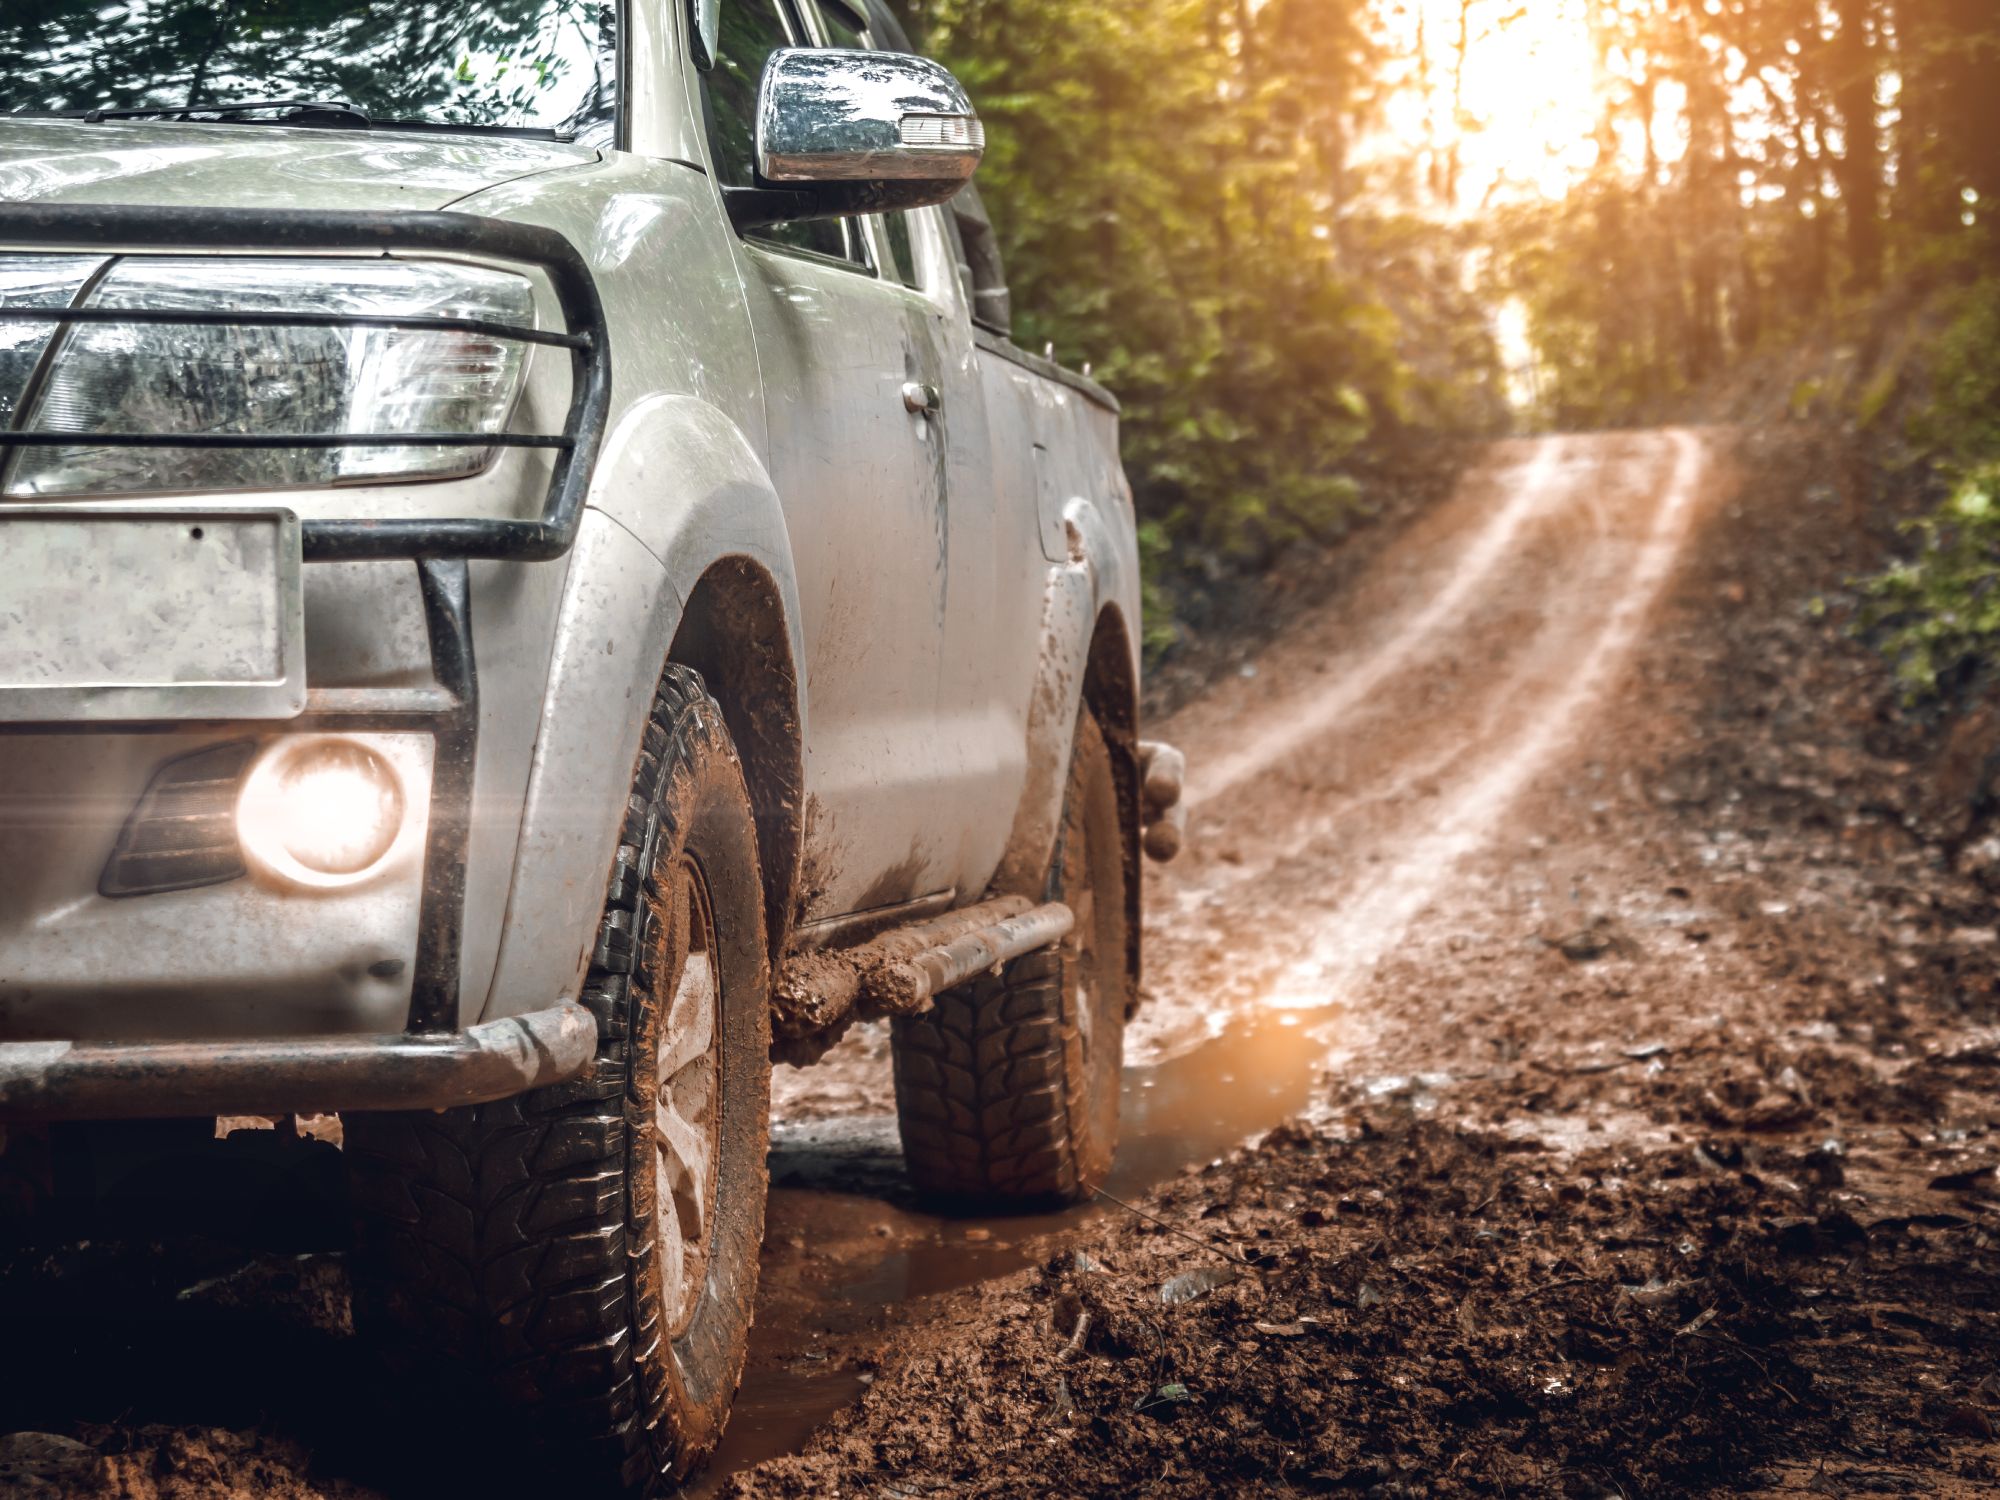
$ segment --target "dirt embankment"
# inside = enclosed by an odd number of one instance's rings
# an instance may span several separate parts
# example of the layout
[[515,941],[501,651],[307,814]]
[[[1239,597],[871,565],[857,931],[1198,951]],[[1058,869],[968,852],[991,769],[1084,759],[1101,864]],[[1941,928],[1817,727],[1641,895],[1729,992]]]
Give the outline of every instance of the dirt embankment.
[[737,1476],[736,1495],[1382,1494],[2000,1493],[2000,1038],[1994,902],[1933,844],[1930,752],[1890,715],[1879,665],[1840,633],[1838,594],[1883,543],[1811,448],[1709,436],[1608,437],[1504,454],[1407,550],[1172,727],[1209,769],[1195,859],[1153,890],[1154,1045],[1263,1006],[1312,1017],[1337,1057],[1315,1108],[1231,1159],[1190,1170],[1126,1214],[1075,1235],[1031,1270],[948,1301],[884,1355],[868,1393],[803,1453]]

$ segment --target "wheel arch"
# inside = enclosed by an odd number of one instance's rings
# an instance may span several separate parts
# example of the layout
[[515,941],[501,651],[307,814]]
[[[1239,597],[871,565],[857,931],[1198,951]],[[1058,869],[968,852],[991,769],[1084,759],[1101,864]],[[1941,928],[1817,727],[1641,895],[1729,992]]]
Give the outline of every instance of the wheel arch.
[[[713,677],[758,810],[761,847],[768,811],[775,890],[767,898],[768,941],[781,944],[790,919],[789,894],[797,869],[800,763],[807,738],[802,635],[790,540],[777,494],[746,435],[716,407],[689,396],[658,396],[633,404],[607,438],[590,500],[550,627],[554,633],[494,971],[482,995],[467,998],[466,1017],[489,1019],[538,1007],[581,982],[649,706],[665,666],[675,660]],[[777,691],[780,706],[748,712],[761,691]]]
[[1139,681],[1133,635],[1117,602],[1108,602],[1097,613],[1088,649],[1081,695],[1103,735],[1110,753],[1118,789],[1121,847],[1124,866],[1129,978],[1128,1013],[1136,1004],[1141,968],[1141,859],[1142,815],[1138,750],[1139,726]]
[[1130,745],[1136,745],[1139,719],[1138,680],[1130,631],[1117,602],[1108,602],[1098,611],[1087,651],[1082,696],[1108,737],[1121,738]]
[[[1135,641],[1116,581],[1116,553],[1107,545],[1092,553],[1086,543],[1101,527],[1095,514],[1072,503],[1071,535],[1082,540],[1069,564],[1048,570],[1037,672],[1027,715],[1029,747],[1028,774],[1003,856],[991,884],[996,893],[1033,895],[1040,891],[1056,839],[1079,708],[1087,707],[1096,719],[1111,750],[1120,793],[1121,831],[1126,847],[1129,916],[1133,919],[1133,974],[1137,973],[1136,929],[1140,822],[1138,765],[1139,669]],[[1105,568],[1095,565],[1098,555],[1111,559]]]
[[689,592],[667,659],[699,672],[719,705],[743,766],[755,817],[769,941],[774,966],[782,954],[794,918],[802,836],[803,764],[798,665],[792,653],[782,590],[766,568],[750,557],[732,554],[713,563]]

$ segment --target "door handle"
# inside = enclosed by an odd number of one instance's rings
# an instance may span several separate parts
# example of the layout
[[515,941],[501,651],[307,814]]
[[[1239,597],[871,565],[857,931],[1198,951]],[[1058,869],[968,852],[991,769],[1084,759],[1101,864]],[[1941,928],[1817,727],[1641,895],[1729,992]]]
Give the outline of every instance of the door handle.
[[902,397],[906,410],[912,414],[935,416],[941,405],[941,394],[935,386],[913,381],[904,383],[901,389]]

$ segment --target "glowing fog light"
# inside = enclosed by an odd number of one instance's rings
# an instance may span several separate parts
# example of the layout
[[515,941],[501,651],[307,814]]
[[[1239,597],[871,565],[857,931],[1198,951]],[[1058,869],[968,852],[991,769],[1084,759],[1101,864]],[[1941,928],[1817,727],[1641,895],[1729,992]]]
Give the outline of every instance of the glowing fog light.
[[352,740],[328,737],[279,742],[259,761],[246,782],[237,809],[238,834],[246,853],[273,873],[303,885],[329,889],[358,883],[378,870],[396,848],[406,823],[406,800],[401,780],[392,764],[374,749]]

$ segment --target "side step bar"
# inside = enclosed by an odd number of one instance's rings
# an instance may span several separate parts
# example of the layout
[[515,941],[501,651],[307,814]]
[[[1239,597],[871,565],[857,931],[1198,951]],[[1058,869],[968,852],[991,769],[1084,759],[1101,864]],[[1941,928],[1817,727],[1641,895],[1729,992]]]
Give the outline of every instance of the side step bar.
[[792,1055],[812,1056],[833,1040],[854,1020],[877,1016],[918,1014],[928,1009],[935,995],[1010,960],[1059,942],[1074,926],[1073,912],[1059,901],[1038,905],[1021,896],[999,898],[896,928],[865,943],[843,950],[794,953],[787,960],[775,991],[774,1028],[779,1056],[790,1061]]

